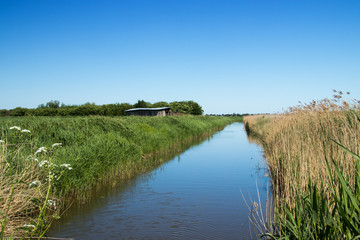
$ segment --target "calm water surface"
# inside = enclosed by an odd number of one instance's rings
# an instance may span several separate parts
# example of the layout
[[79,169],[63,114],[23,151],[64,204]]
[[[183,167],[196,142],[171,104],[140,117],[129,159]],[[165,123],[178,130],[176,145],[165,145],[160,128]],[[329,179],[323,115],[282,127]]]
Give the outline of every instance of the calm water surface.
[[74,206],[59,222],[54,224],[48,236],[78,239],[250,239],[249,220],[248,221],[249,211],[244,201],[242,193],[249,202],[251,198],[257,201],[257,188],[259,191],[262,202],[265,202],[268,180],[261,169],[263,162],[261,148],[257,145],[248,141],[243,125],[239,123],[234,123],[199,145],[193,147],[153,171],[121,184],[114,189],[105,191],[92,200],[87,204],[80,207]]

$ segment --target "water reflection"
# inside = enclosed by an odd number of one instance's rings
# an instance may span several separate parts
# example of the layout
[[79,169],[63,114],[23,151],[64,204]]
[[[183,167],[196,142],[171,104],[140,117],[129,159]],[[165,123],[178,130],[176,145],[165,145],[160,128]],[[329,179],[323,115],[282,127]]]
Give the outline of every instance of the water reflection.
[[151,172],[146,173],[117,185],[114,189],[102,189],[88,204],[81,206],[74,206],[60,222],[54,226],[49,235],[55,237],[64,237],[76,239],[250,239],[249,218],[249,211],[243,199],[242,192],[246,199],[257,199],[256,182],[259,189],[260,199],[266,199],[267,178],[263,177],[264,173],[262,168],[255,167],[262,162],[261,148],[257,145],[249,143],[242,124],[236,123],[227,127],[201,143],[202,138],[183,154],[174,153],[172,159]]

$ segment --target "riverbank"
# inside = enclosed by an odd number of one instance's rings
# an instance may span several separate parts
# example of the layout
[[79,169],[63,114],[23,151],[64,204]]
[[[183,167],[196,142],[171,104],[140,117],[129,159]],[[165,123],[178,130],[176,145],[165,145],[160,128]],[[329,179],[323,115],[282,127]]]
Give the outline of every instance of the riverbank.
[[357,207],[360,202],[359,185],[358,157],[360,150],[360,134],[359,103],[341,101],[337,99],[331,100],[327,99],[296,107],[285,113],[277,115],[250,116],[243,119],[248,133],[257,137],[263,146],[272,183],[275,206],[277,214],[276,226],[271,226],[272,234],[278,237],[305,237],[302,239],[340,239],[357,236],[359,227],[358,216],[359,211]]
[[63,207],[64,199],[76,198],[82,200],[86,199],[88,192],[100,183],[115,181],[120,178],[130,178],[137,174],[148,170],[154,167],[155,158],[149,158],[155,154],[181,148],[181,144],[194,137],[212,133],[235,121],[241,121],[243,118],[199,116],[181,116],[177,117],[75,117],[64,118],[58,117],[30,117],[3,119],[0,120],[2,130],[1,185],[2,233],[7,234],[13,233],[18,234],[17,227],[27,224],[20,234],[26,231],[33,235],[37,232],[45,232],[52,217],[56,216]]
[[266,199],[267,179],[259,168],[263,161],[261,147],[256,144],[249,143],[242,123],[233,123],[207,138],[196,139],[189,148],[176,155],[162,157],[165,163],[151,171],[121,183],[115,187],[101,191],[84,206],[73,205],[59,221],[53,224],[48,234],[50,237],[81,239],[209,239],[257,239],[249,227],[248,210],[243,198],[257,200],[260,193],[261,199]]

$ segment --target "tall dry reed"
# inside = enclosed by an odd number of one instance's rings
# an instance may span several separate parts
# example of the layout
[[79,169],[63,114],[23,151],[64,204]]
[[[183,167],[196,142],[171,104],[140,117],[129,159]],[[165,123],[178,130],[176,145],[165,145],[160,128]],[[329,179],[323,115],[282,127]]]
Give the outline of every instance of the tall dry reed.
[[251,116],[244,119],[246,131],[257,138],[263,146],[272,182],[275,213],[275,222],[263,228],[261,238],[269,239],[360,239],[360,147],[359,143],[360,137],[360,118],[359,111],[360,102],[356,100],[347,101],[343,99],[343,93],[335,90],[334,98],[330,100],[313,101],[309,104],[301,104],[290,109],[283,114],[275,115]]
[[245,117],[244,121],[247,131],[257,136],[262,143],[270,172],[273,185],[273,190],[277,201],[285,202],[289,204],[293,203],[293,197],[301,193],[305,194],[308,190],[309,186],[309,181],[316,183],[318,187],[326,191],[330,188],[330,182],[326,165],[326,160],[334,159],[338,165],[344,172],[350,184],[353,184],[355,180],[355,167],[356,163],[352,156],[341,150],[334,141],[340,143],[348,148],[356,154],[360,154],[360,124],[355,113],[359,112],[360,106],[359,101],[353,100],[343,100],[343,93],[339,91],[335,91],[334,98],[317,101],[313,101],[309,104],[301,104],[295,107],[291,108],[283,114],[275,115],[251,116]]

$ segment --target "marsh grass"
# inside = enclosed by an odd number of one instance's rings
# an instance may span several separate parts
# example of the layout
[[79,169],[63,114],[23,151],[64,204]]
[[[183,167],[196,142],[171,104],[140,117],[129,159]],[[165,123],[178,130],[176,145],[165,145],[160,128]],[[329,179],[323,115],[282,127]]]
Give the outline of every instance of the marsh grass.
[[[334,159],[338,165],[346,174],[351,184],[354,184],[355,179],[354,170],[356,163],[351,155],[347,154],[340,150],[333,140],[347,147],[357,154],[360,152],[360,124],[354,111],[358,111],[359,106],[355,104],[345,104],[341,102],[341,106],[330,100],[323,100],[318,102],[314,102],[309,105],[299,106],[284,114],[248,117],[244,119],[246,125],[251,129],[250,132],[260,136],[260,140],[264,148],[265,156],[267,160],[275,195],[280,200],[290,203],[291,197],[298,193],[305,193],[308,188],[309,179],[313,184],[314,182],[328,190],[330,183],[329,177],[327,172],[326,159]],[[257,125],[261,120],[262,124]]]
[[[172,117],[87,117],[28,117],[0,119],[0,123],[2,135],[0,175],[0,205],[2,229],[0,239],[6,236],[24,234],[28,233],[30,237],[35,235],[35,231],[40,236],[45,233],[53,218],[58,216],[59,209],[64,209],[74,199],[85,201],[96,187],[130,178],[140,173],[153,169],[155,165],[161,164],[162,159],[155,156],[163,153],[180,151],[184,145],[192,139],[202,136],[206,136],[234,121],[241,121],[241,118],[225,117],[190,116]],[[29,129],[30,133],[9,128],[14,125]],[[61,147],[52,152],[53,143],[61,143]],[[29,184],[36,181],[43,183],[30,189]],[[60,166],[72,169],[64,172],[53,166]],[[39,151],[41,146],[47,146],[47,152]],[[56,201],[56,209],[50,204],[48,200]],[[24,227],[24,224],[33,225]]]
[[28,141],[31,131],[26,129],[21,130],[21,128],[16,126],[11,126],[8,139],[4,135],[0,141],[0,208],[0,222],[1,226],[0,233],[0,239],[9,238],[11,232],[22,238],[42,238],[52,220],[56,217],[58,200],[51,197],[52,189],[67,170],[71,170],[71,166],[68,164],[58,166],[53,163],[53,157],[57,147],[60,144],[54,144],[50,149],[42,147],[30,155],[24,150],[32,147]]
[[[271,116],[258,116],[251,118],[245,118],[245,123],[250,133],[260,137],[268,164],[274,194],[277,226],[272,235],[280,239],[349,239],[357,237],[358,221],[352,221],[359,218],[356,205],[359,199],[358,182],[359,177],[358,160],[360,149],[360,135],[359,102],[355,100],[344,100],[341,92],[335,91],[334,98],[315,101],[292,108],[284,114]],[[261,125],[256,123],[262,121]]]
[[[338,143],[334,142],[356,159],[355,180],[355,185],[350,185],[345,173],[340,169],[336,161],[332,160],[326,162],[328,174],[331,184],[330,190],[331,198],[329,199],[327,194],[323,188],[318,189],[317,184],[309,182],[308,195],[299,194],[294,197],[294,205],[285,204],[281,209],[278,208],[276,215],[278,222],[271,231],[264,231],[262,237],[274,239],[360,239],[360,156]],[[334,168],[335,174],[332,173]]]

